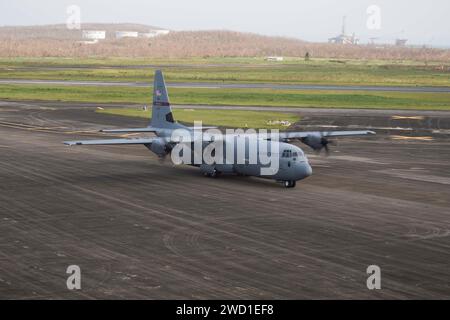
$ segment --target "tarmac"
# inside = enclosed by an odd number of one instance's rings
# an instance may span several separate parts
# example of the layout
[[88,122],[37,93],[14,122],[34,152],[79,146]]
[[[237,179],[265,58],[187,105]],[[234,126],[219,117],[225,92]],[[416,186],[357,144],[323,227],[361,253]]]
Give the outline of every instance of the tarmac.
[[[296,184],[296,189],[286,189],[272,181],[248,177],[224,176],[215,179],[203,177],[197,168],[172,165],[169,160],[163,163],[143,146],[98,146],[68,147],[61,144],[65,140],[111,137],[97,132],[100,128],[141,127],[147,125],[147,120],[95,113],[97,106],[91,104],[0,101],[0,299],[450,299],[450,113],[416,112],[391,112],[358,110],[294,109],[303,118],[294,128],[300,130],[342,130],[359,128],[374,129],[378,134],[373,137],[339,139],[330,156],[317,155],[303,145],[313,167],[313,176]],[[72,264],[81,268],[81,290],[68,290],[66,270]],[[370,264],[381,267],[381,290],[368,290],[366,283]]]

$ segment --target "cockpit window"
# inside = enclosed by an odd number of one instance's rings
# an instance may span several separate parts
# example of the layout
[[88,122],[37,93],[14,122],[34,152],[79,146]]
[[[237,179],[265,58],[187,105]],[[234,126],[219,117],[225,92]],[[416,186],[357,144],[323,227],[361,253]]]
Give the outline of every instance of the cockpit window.
[[292,151],[290,150],[284,150],[282,154],[282,157],[285,158],[290,158],[294,155],[292,155]]

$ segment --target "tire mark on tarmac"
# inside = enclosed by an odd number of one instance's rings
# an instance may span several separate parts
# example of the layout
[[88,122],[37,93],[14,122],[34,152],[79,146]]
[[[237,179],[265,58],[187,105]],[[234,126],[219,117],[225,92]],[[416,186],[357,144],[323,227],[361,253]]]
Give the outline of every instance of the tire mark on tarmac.
[[[199,218],[188,214],[184,211],[176,210],[176,212],[186,215],[191,219],[182,218],[179,216],[175,216],[172,214],[166,214],[159,210],[157,210],[132,203],[126,200],[118,199],[112,196],[107,195],[102,193],[85,188],[76,186],[69,182],[54,177],[48,174],[44,175],[37,173],[36,168],[31,167],[23,165],[20,170],[39,177],[43,179],[52,180],[50,181],[58,182],[82,192],[86,193],[93,194],[98,198],[104,198],[108,200],[108,201],[117,202],[121,204],[125,204],[126,206],[131,207],[145,211],[150,211],[151,213],[164,217],[162,218],[171,218],[172,220],[179,221],[183,223],[183,225],[188,225],[191,227],[203,227],[203,224],[199,224],[195,222],[192,218]],[[165,221],[165,219],[161,219],[161,220],[157,222],[164,224],[169,227],[173,227],[172,223]],[[215,228],[216,233],[224,233],[224,231]],[[132,210],[130,210],[129,214],[137,214]],[[290,294],[290,290],[283,293],[286,294]],[[218,241],[218,237],[212,237],[217,241]],[[262,246],[263,242],[256,242]],[[166,209],[166,212],[168,208],[163,207],[162,210]],[[255,251],[257,254],[262,252]],[[231,234],[228,230],[227,234]],[[250,240],[255,241],[254,238]],[[247,236],[245,239],[249,239]],[[231,233],[232,237],[234,235]]]
[[[88,190],[88,192],[92,192],[92,190]],[[257,243],[260,245],[261,245],[261,243]],[[129,205],[129,204],[130,203],[126,204]],[[287,252],[290,253],[292,252]],[[185,213],[184,211],[183,213]],[[86,190],[85,189],[85,191],[86,191]],[[104,196],[104,195],[103,194],[103,196]],[[192,215],[191,216],[192,218]],[[223,221],[222,220],[222,222],[223,222]],[[278,247],[277,246],[277,248],[278,248]]]

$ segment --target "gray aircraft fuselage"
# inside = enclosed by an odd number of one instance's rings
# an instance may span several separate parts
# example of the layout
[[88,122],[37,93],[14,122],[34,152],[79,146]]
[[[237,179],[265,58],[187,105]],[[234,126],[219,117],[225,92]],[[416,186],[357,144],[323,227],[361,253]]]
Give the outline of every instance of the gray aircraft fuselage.
[[[295,186],[295,182],[309,177],[312,173],[312,169],[305,154],[302,149],[292,144],[281,142],[275,142],[268,140],[259,141],[260,144],[266,144],[264,149],[266,154],[269,152],[271,157],[277,157],[277,170],[271,174],[261,174],[261,169],[269,167],[268,163],[261,163],[260,159],[264,151],[258,150],[256,163],[249,162],[250,144],[255,137],[242,136],[235,135],[232,139],[234,151],[234,155],[232,163],[226,162],[227,150],[227,139],[223,143],[223,159],[222,163],[208,164],[204,163],[195,165],[193,160],[194,156],[192,147],[190,148],[192,153],[188,165],[199,167],[203,174],[210,176],[215,176],[220,173],[227,174],[234,174],[259,177],[267,179],[272,179],[282,182],[286,182],[286,186]],[[195,131],[176,122],[171,125],[171,128],[166,128],[155,131],[156,136],[162,139],[161,145],[167,145],[167,141],[172,140],[174,130],[181,129],[186,130],[193,137]],[[241,154],[246,157],[239,159],[238,144],[239,139],[246,140],[241,144],[244,148]],[[150,147],[148,148],[160,156],[166,155],[162,148],[159,151]],[[208,143],[203,143],[202,152],[208,145]],[[153,143],[153,147],[157,144]]]

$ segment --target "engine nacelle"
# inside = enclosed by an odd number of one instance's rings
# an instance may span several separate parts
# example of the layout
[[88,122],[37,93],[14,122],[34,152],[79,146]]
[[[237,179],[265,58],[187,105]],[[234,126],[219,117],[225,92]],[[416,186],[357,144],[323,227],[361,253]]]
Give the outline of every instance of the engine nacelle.
[[170,152],[170,149],[164,140],[165,139],[159,138],[157,139],[155,139],[150,146],[146,145],[150,150],[160,157],[164,157],[166,155]]
[[328,141],[326,138],[319,135],[309,135],[306,137],[301,139],[302,142],[310,147],[314,150],[320,150],[325,147],[328,143]]

